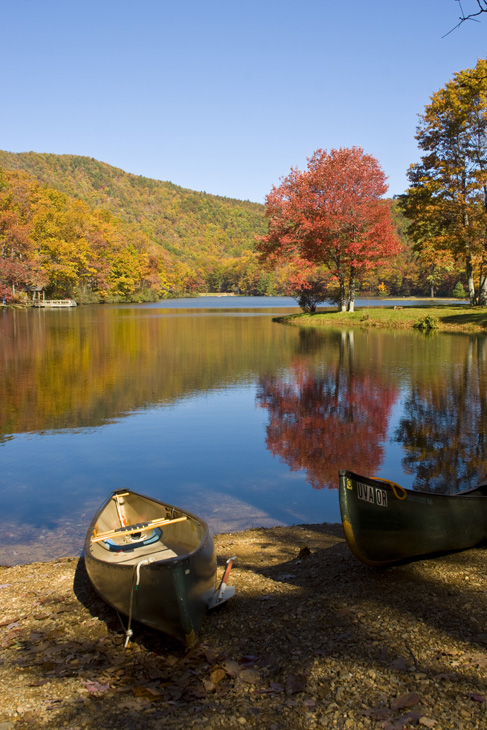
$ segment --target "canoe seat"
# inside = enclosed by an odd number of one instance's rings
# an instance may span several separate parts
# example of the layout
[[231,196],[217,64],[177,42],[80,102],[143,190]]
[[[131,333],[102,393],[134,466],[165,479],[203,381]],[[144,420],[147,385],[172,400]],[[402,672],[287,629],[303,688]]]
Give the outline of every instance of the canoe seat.
[[125,537],[125,542],[115,542],[112,538],[108,538],[100,543],[111,552],[131,552],[138,548],[148,545],[152,545],[160,540],[162,536],[162,530],[159,528],[154,528],[149,534],[135,533]]
[[113,563],[122,563],[125,565],[136,564],[144,557],[150,556],[155,561],[169,560],[177,557],[177,553],[160,542],[158,545],[147,546],[139,548],[136,552],[125,552],[111,553],[109,559]]

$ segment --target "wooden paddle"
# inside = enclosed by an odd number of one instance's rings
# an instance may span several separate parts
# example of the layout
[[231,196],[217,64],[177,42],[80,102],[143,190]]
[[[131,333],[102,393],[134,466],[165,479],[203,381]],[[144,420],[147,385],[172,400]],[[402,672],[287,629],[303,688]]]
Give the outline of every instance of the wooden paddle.
[[156,527],[181,522],[187,520],[186,515],[178,518],[172,519],[160,518],[146,522],[136,524],[118,528],[101,533],[95,534],[95,532],[91,538],[91,542],[96,542],[101,541],[115,537],[136,533],[148,528]]

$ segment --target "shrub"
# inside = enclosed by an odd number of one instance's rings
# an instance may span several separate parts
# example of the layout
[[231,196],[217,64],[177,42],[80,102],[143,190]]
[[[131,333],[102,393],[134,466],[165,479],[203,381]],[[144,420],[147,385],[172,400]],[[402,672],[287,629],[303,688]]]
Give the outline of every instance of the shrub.
[[438,328],[438,320],[434,316],[430,315],[426,315],[426,316],[414,323],[413,326],[414,328],[419,329],[423,331],[429,331],[434,330]]
[[454,298],[465,299],[467,298],[467,293],[466,293],[463,285],[461,282],[457,282],[454,288],[453,293]]

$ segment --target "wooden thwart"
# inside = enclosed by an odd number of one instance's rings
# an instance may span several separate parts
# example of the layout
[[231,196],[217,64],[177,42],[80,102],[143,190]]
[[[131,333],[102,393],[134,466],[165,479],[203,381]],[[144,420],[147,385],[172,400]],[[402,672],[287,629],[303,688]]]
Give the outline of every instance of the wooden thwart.
[[115,537],[136,533],[148,528],[157,527],[180,522],[187,520],[186,515],[181,517],[172,519],[160,518],[152,520],[151,521],[114,529],[102,533],[94,534],[91,538],[91,542],[96,542],[101,541]]

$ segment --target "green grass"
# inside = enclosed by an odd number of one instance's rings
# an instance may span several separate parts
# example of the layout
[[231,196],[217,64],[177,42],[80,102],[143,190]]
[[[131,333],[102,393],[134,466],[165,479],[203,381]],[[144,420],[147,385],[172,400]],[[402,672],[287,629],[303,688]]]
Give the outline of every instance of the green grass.
[[426,318],[434,318],[435,331],[487,332],[487,307],[471,307],[465,304],[453,305],[443,305],[439,304],[426,307],[412,305],[394,309],[394,306],[364,307],[357,308],[355,312],[337,312],[332,309],[312,314],[296,314],[279,317],[275,321],[300,326],[327,327],[336,327],[340,328],[353,326],[398,329],[405,329],[417,327]]

